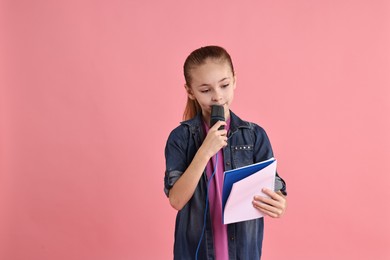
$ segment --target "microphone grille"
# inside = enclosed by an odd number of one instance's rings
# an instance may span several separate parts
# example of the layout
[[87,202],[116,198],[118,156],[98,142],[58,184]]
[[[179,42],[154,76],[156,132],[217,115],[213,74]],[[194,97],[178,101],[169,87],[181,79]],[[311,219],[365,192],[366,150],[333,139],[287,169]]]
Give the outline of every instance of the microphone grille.
[[211,115],[210,126],[212,127],[216,122],[221,121],[225,121],[224,112],[224,107],[222,106],[217,105],[213,105],[211,108]]

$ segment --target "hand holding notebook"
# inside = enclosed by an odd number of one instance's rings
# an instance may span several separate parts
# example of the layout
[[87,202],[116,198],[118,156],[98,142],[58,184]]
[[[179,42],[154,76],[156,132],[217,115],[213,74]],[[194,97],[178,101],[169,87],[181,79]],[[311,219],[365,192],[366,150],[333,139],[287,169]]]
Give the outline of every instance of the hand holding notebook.
[[257,195],[269,196],[260,191],[264,188],[274,190],[277,160],[271,157],[271,159],[244,167],[231,170],[224,173],[224,181],[222,202],[223,212],[223,223],[226,224],[248,220],[263,217],[263,214],[258,210],[253,207],[252,202],[254,196]]

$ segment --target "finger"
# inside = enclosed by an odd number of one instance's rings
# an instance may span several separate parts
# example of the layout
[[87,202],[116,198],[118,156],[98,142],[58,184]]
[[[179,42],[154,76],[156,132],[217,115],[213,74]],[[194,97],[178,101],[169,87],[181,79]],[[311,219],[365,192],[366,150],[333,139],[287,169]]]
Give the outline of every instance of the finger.
[[262,191],[264,193],[270,197],[275,200],[280,201],[284,199],[282,196],[275,192],[269,189],[265,188],[263,188]]
[[217,130],[222,126],[226,126],[226,122],[224,121],[220,121],[216,122],[210,130],[213,129],[213,130]]
[[281,217],[281,213],[280,215],[277,213],[271,211],[267,211],[269,210],[259,208],[258,210],[265,216],[268,216],[274,218],[279,218]]
[[274,218],[278,218],[279,217],[283,214],[284,210],[280,208],[261,202],[257,201],[253,201],[253,206],[264,214]]
[[254,200],[253,205],[254,207],[259,210],[263,213],[269,216],[273,217],[277,217],[281,215],[283,213],[282,210],[267,204],[261,202],[255,201]]
[[282,207],[281,202],[278,201],[271,198],[261,196],[257,195],[255,196],[254,197],[254,201],[265,204],[269,205],[273,207],[281,208]]
[[280,195],[279,195],[281,199],[280,200],[276,200],[272,198],[256,195],[255,197],[254,195],[254,201],[258,201],[260,203],[266,204],[268,205],[276,208],[282,210],[282,213],[284,213],[287,207],[287,201],[284,196]]

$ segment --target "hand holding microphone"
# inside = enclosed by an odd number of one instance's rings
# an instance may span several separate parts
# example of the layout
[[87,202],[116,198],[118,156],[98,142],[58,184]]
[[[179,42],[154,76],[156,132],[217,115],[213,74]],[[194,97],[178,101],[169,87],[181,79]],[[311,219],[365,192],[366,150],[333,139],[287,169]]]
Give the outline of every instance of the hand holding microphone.
[[227,145],[227,131],[224,126],[226,125],[224,114],[224,110],[223,106],[212,106],[210,121],[210,128],[208,133],[201,147],[201,149],[203,148],[210,158],[216,154],[219,150]]

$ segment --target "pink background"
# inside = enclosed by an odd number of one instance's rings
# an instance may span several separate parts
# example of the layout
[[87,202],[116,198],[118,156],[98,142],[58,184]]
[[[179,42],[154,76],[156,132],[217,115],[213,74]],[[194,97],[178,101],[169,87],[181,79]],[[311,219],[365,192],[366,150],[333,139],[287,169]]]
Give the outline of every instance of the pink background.
[[288,182],[289,208],[284,218],[279,220],[267,219],[264,246],[264,259],[322,260],[335,259],[390,259],[390,115],[390,2],[386,0],[278,1],[49,1],[1,1],[0,80],[0,260],[66,260],[171,259],[175,214],[163,192],[164,148],[168,133],[180,122],[186,97],[183,86],[182,65],[189,52],[203,45],[216,44],[226,47],[233,57],[237,72],[238,82],[233,110],[245,119],[257,122],[266,129],[271,139],[281,174]]

